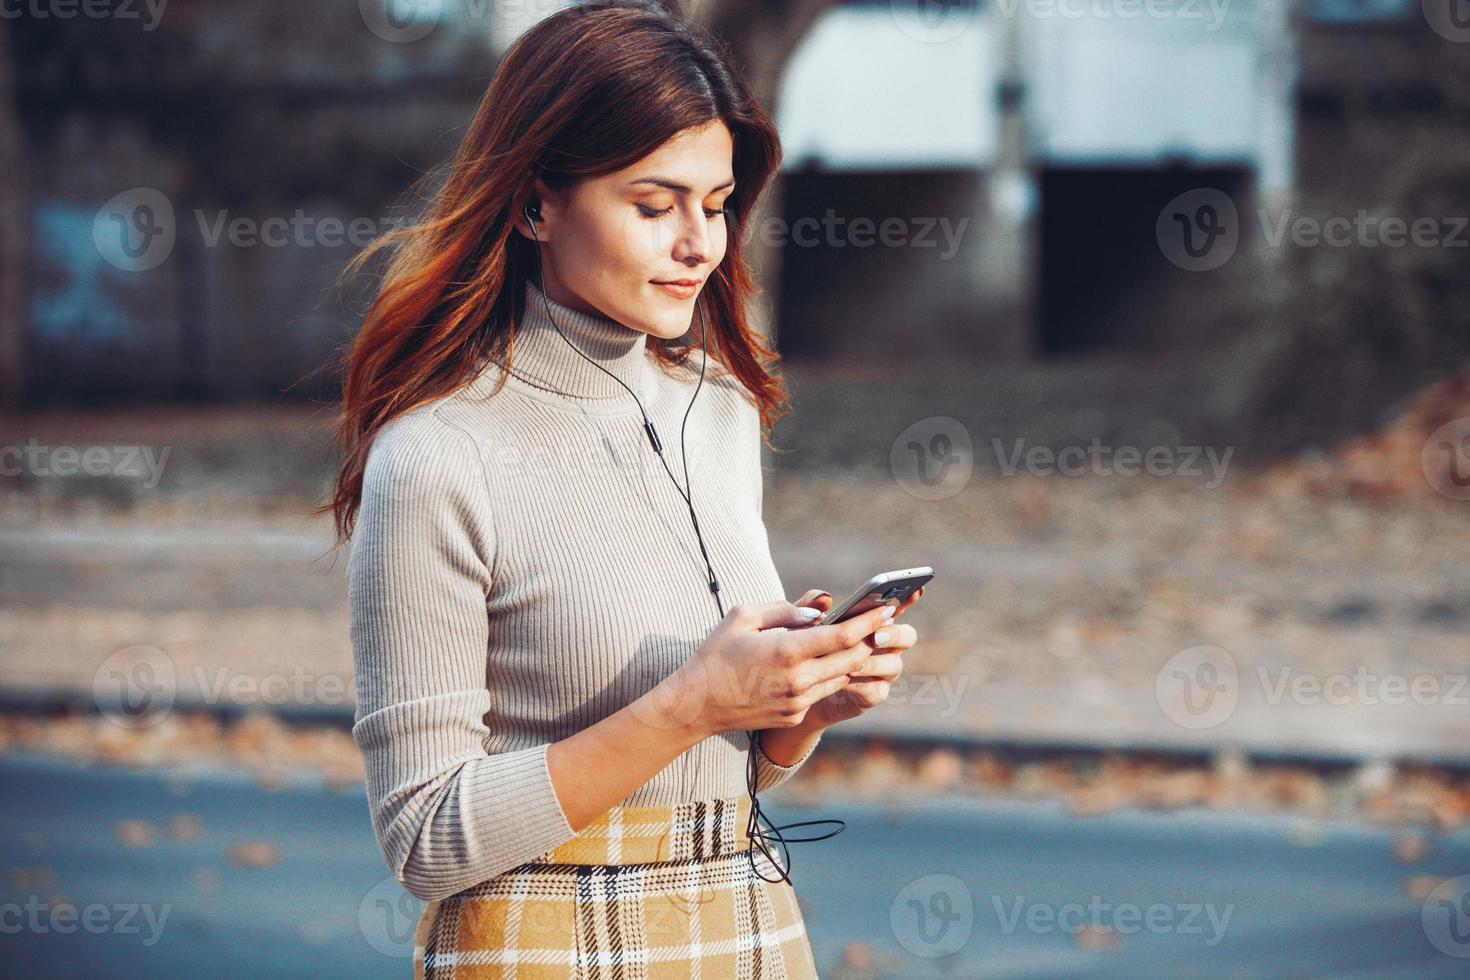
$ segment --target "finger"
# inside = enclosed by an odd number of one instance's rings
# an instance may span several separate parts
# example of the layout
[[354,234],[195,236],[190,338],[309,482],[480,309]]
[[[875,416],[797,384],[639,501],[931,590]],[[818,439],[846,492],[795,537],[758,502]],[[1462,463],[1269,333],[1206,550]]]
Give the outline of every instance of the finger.
[[833,607],[834,601],[830,594],[821,590],[811,590],[798,601],[796,605],[816,609],[825,614]]
[[851,671],[848,676],[855,680],[894,680],[902,673],[903,659],[901,654],[893,654],[876,654],[868,656]]
[[767,603],[751,604],[746,607],[746,624],[755,630],[762,630],[783,627],[789,628],[808,625],[812,621],[811,617],[801,615],[801,610],[808,607],[802,607],[783,599]]
[[866,660],[871,652],[865,643],[860,642],[854,646],[813,659],[810,666],[803,668],[813,672],[805,675],[814,679],[816,683],[825,682],[831,679],[848,676]]
[[897,606],[883,604],[857,617],[834,625],[834,629],[847,631],[842,634],[848,645],[856,645],[876,631],[891,623],[897,612]]
[[923,594],[925,588],[921,587],[913,593],[912,593],[901,602],[897,608],[895,618],[916,603]]
[[917,639],[917,631],[912,625],[900,623],[890,623],[873,634],[869,641],[874,649],[906,649],[913,646]]
[[875,631],[887,621],[883,614],[893,607],[879,606],[839,623],[819,625],[792,634],[792,649],[800,658],[816,658],[857,645],[862,639]]
[[850,680],[847,674],[843,673],[835,677],[821,681],[808,688],[807,692],[811,704],[830,696],[848,686]]
[[891,683],[885,680],[878,679],[868,680],[858,680],[854,679],[843,689],[842,696],[849,698],[850,702],[865,710],[876,706],[886,701],[891,689]]
[[[902,663],[901,653],[916,643],[917,631],[907,624],[887,625],[872,637],[863,639],[850,648],[814,659],[813,663],[826,664],[830,661],[834,668],[845,660],[850,662],[845,672],[850,676],[866,676],[893,671],[895,676]],[[881,633],[896,634],[880,645],[875,645],[872,641]]]
[[853,678],[833,699],[841,699],[845,704],[861,711],[865,711],[883,702],[887,696],[887,692],[883,689],[884,681],[859,681]]

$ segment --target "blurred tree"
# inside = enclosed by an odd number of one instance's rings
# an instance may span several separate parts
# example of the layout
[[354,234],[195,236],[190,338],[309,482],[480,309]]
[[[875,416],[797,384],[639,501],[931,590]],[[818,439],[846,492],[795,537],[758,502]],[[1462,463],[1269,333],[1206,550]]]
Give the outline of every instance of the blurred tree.
[[[760,104],[775,118],[781,77],[797,46],[824,12],[837,5],[837,0],[684,0],[683,11],[687,18],[720,38]],[[761,327],[772,342],[776,339],[779,326],[775,320],[774,298],[778,293],[780,270],[780,249],[769,242],[769,236],[745,234],[745,254],[763,292],[760,314]],[[782,182],[779,173],[751,216],[749,224],[757,230],[782,213]]]
[[[1301,39],[1302,79],[1298,97],[1297,192],[1293,208],[1270,212],[1273,220],[1306,218],[1319,228],[1332,220],[1353,222],[1352,243],[1344,248],[1320,244],[1256,249],[1227,273],[1230,286],[1219,293],[1238,301],[1220,310],[1219,335],[1236,338],[1225,353],[1218,411],[1263,451],[1289,451],[1323,445],[1387,423],[1420,389],[1470,363],[1470,227],[1470,169],[1462,149],[1470,102],[1470,64],[1463,47],[1422,25],[1399,31],[1330,29],[1305,25],[1298,14],[1293,27]],[[1405,227],[1427,223],[1429,240],[1418,244],[1401,234],[1395,245],[1382,234],[1388,220]]]
[[190,202],[240,208],[293,204],[323,188],[329,173],[331,195],[366,213],[374,213],[388,194],[429,165],[446,148],[418,136],[448,130],[468,112],[478,93],[472,79],[493,64],[488,47],[389,44],[373,36],[356,17],[335,15],[323,5],[297,5],[288,0],[267,0],[247,5],[199,0],[174,10],[151,32],[121,18],[92,19],[26,18],[8,21],[14,37],[15,95],[31,146],[44,152],[59,129],[76,118],[131,126],[180,164]]
[[836,4],[838,0],[686,0],[685,12],[689,19],[711,31],[726,43],[757,98],[768,111],[774,112],[781,76],[794,51],[821,15]]
[[0,183],[0,408],[17,408],[22,396],[24,380],[22,371],[26,305],[24,294],[28,249],[29,209],[23,135],[14,107],[14,77],[10,53],[11,32],[8,18],[0,18],[0,172],[6,176]]

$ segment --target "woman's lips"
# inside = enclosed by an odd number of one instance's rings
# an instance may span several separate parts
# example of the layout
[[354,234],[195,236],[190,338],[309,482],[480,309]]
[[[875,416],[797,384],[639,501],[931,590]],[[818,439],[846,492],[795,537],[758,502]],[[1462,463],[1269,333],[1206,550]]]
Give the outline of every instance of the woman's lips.
[[686,285],[672,282],[663,283],[653,282],[656,287],[669,294],[681,299],[691,299],[698,293],[700,287],[698,283]]

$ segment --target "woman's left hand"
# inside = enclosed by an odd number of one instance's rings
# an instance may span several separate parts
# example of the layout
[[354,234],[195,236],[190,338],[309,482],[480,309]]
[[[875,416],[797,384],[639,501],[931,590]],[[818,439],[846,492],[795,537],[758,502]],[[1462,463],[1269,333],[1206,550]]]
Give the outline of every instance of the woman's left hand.
[[[848,675],[852,678],[846,686],[810,706],[804,723],[822,728],[857,717],[887,700],[892,684],[902,673],[902,652],[915,644],[917,636],[914,626],[898,623],[898,618],[921,597],[924,591],[922,587],[895,607],[894,617],[889,623],[861,641],[873,648],[873,652],[865,662]],[[830,594],[819,590],[811,590],[795,603],[799,606],[808,606],[828,612],[835,602]]]

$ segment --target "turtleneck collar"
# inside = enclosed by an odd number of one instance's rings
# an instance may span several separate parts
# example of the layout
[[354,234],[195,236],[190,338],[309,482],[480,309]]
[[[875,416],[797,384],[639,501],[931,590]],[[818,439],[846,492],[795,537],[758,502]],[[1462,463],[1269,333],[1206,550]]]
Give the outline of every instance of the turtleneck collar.
[[511,373],[526,382],[576,399],[628,399],[627,390],[605,372],[610,372],[635,392],[642,392],[648,361],[648,334],[604,316],[582,313],[545,296],[535,283],[528,278],[525,283],[523,317],[514,335],[509,359]]

